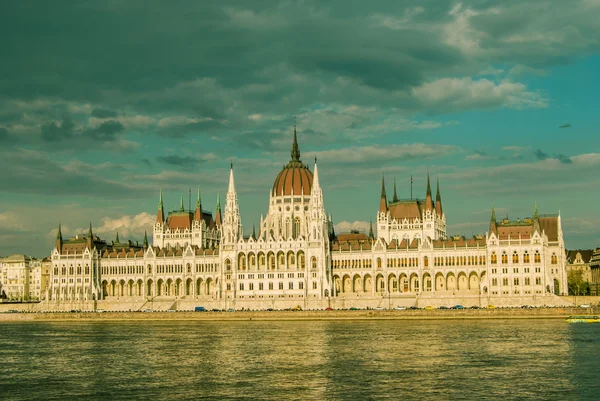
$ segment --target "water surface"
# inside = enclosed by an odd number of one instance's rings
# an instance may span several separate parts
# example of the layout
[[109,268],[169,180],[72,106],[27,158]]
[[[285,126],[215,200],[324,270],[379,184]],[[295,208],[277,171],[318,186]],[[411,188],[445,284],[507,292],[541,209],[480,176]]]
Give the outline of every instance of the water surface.
[[483,320],[479,321],[295,321],[269,322],[252,321],[236,322],[171,321],[101,322],[36,322],[0,323],[0,400],[75,399],[85,400],[116,399],[201,399],[296,400],[447,399],[553,399],[557,400],[600,399],[600,325],[586,324],[569,325],[560,320]]

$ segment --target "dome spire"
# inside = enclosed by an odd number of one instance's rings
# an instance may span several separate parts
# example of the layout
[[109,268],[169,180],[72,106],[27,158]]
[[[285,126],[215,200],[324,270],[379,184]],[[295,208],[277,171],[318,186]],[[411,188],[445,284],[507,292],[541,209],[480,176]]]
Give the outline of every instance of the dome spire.
[[297,140],[296,125],[296,119],[294,116],[294,132],[293,143],[291,153],[291,160],[294,161],[300,161],[300,153]]

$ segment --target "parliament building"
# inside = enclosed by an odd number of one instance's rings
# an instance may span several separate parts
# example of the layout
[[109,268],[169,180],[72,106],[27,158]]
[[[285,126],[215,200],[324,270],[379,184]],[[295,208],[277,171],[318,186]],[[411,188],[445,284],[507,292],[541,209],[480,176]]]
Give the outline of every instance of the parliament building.
[[87,233],[63,240],[60,225],[51,258],[52,266],[45,301],[48,309],[165,310],[190,310],[197,306],[220,309],[283,309],[300,307],[304,309],[345,308],[391,308],[399,306],[479,306],[556,305],[564,303],[557,295],[567,295],[567,278],[564,243],[560,215],[541,215],[535,204],[532,217],[514,221],[497,218],[492,207],[488,233],[469,238],[447,235],[445,214],[438,180],[434,199],[428,173],[425,199],[398,200],[395,186],[390,202],[383,179],[378,210],[374,208],[377,231],[336,234],[326,209],[316,158],[312,169],[301,161],[295,126],[291,158],[276,177],[269,193],[268,210],[251,236],[244,237],[232,165],[223,211],[218,197],[214,215],[203,207],[199,189],[195,210],[185,210],[182,199],[179,209],[165,213],[161,191],[151,244],[146,235],[142,244],[129,241],[104,241],[94,234],[91,224]]

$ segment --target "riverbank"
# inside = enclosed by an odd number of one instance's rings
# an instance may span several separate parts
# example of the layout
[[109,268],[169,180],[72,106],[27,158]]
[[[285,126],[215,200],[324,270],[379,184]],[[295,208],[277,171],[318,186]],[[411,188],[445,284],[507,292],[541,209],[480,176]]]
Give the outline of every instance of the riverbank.
[[499,308],[495,309],[433,310],[373,310],[293,311],[203,312],[92,312],[34,313],[0,313],[0,322],[31,321],[284,321],[355,320],[448,320],[497,319],[564,319],[571,315],[593,315],[598,313],[597,308],[533,308],[529,309],[511,308]]

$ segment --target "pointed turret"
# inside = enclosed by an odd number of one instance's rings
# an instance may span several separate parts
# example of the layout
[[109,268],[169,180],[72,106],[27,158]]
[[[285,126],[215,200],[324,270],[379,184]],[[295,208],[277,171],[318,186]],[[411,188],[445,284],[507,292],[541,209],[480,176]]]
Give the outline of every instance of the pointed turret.
[[145,230],[143,244],[144,249],[147,249],[148,247],[148,242],[147,233]]
[[256,236],[255,225],[253,222],[253,228],[251,237],[254,239],[256,239]]
[[294,117],[294,132],[293,143],[291,153],[291,160],[294,161],[300,161],[300,153],[298,144],[297,140],[296,127],[296,120]]
[[394,176],[393,187],[393,201],[391,202],[398,202],[397,192],[396,187],[396,180]]
[[533,231],[536,232],[536,231],[541,234],[541,233],[538,208],[537,201],[534,201],[534,205],[533,222]]
[[164,222],[164,210],[163,205],[162,188],[160,191],[157,216],[156,222],[159,223],[163,224]]
[[59,223],[56,239],[55,246],[59,253],[63,252],[62,251],[62,244],[63,242],[61,228],[61,224]]
[[87,246],[90,251],[92,250],[93,244],[93,240],[92,225],[90,221],[90,223],[87,238]]
[[179,210],[180,212],[184,212],[185,210],[183,200],[183,195],[181,192],[180,201],[180,205]]
[[218,190],[217,199],[216,209],[215,216],[215,221],[216,225],[220,227],[222,224],[221,210],[220,201],[220,195]]
[[237,242],[243,234],[239,210],[237,194],[235,187],[233,165],[231,162],[228,189],[226,196],[226,205],[223,218],[224,231],[226,234],[225,240],[229,242]]
[[117,230],[116,235],[115,244],[119,244],[120,243],[118,231]]
[[370,220],[370,226],[369,235],[369,239],[374,240],[374,236],[372,220]]
[[202,207],[201,202],[200,187],[198,187],[198,193],[197,197],[196,208],[194,218],[195,221],[201,221],[202,217]]
[[490,226],[489,230],[490,234],[492,233],[497,234],[497,224],[495,210],[493,203],[492,206],[492,210],[491,215]]
[[427,173],[427,187],[425,205],[425,210],[433,211],[434,207],[433,206],[432,192],[431,191],[430,179],[429,170]]
[[387,198],[386,194],[384,178],[383,173],[382,176],[382,188],[381,192],[380,205],[379,212],[381,213],[385,213],[388,211],[387,202]]
[[435,207],[437,214],[441,217],[443,213],[441,197],[439,181],[439,178],[437,178],[437,182],[436,195]]

